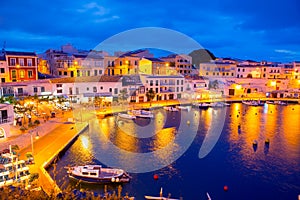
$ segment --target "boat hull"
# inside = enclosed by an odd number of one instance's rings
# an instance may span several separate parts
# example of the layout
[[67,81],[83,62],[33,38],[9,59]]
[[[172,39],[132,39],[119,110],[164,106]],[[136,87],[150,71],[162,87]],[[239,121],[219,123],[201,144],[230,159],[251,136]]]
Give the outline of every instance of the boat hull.
[[[69,177],[75,179],[75,180],[80,181],[87,183],[100,184],[117,183],[126,183],[130,182],[130,178],[123,175],[124,176],[117,177],[114,179],[115,181],[112,181],[112,177],[102,178],[85,177],[77,175],[71,173],[70,175],[69,173]],[[118,181],[115,180],[117,180],[118,177]]]

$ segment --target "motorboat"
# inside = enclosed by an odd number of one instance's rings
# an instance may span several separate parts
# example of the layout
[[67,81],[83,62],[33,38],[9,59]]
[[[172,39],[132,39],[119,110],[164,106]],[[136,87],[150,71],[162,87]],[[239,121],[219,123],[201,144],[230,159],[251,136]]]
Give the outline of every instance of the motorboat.
[[151,111],[143,110],[131,110],[133,111],[129,111],[128,114],[130,114],[138,118],[154,118],[154,116],[152,112]]
[[230,106],[230,104],[223,102],[215,102],[211,104],[212,107],[217,108],[222,108],[228,106]]
[[211,107],[211,104],[209,103],[199,103],[198,106],[201,110],[201,108],[204,109]]
[[136,116],[135,116],[131,114],[122,113],[118,113],[118,117],[120,118],[127,119],[132,119],[130,120],[135,119],[136,119]]
[[183,110],[190,111],[191,110],[191,106],[177,106],[178,109]]
[[178,112],[179,110],[180,109],[173,107],[169,107],[167,106],[162,108],[164,108],[164,110],[174,112]]
[[160,196],[159,197],[153,196],[145,196],[147,195],[143,196],[146,198],[144,199],[155,200],[178,200],[180,199],[175,199],[168,197],[163,197],[162,188],[161,188],[160,192]]
[[254,100],[250,100],[252,101],[242,101],[243,104],[251,106],[262,106],[265,104],[263,102]]
[[73,178],[80,181],[88,183],[125,183],[129,182],[131,178],[129,174],[123,170],[122,169],[110,168],[104,168],[100,165],[85,165],[83,166],[66,167],[69,177]]
[[5,153],[7,154],[2,154],[0,157],[0,188],[6,186],[8,186],[28,180],[29,180],[30,175],[29,168],[24,160],[18,160],[17,156],[16,156],[11,153]]

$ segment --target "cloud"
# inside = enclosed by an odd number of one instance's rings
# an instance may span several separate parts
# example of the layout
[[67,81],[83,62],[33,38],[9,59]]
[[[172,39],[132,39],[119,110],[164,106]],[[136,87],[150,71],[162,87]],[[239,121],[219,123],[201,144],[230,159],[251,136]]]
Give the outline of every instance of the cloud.
[[95,2],[91,2],[91,3],[86,4],[81,7],[84,7],[76,10],[76,11],[80,13],[92,12],[93,15],[102,16],[109,13],[109,9],[107,9],[104,7],[100,5]]
[[278,53],[290,54],[295,55],[299,53],[290,50],[282,49],[275,49],[274,51]]

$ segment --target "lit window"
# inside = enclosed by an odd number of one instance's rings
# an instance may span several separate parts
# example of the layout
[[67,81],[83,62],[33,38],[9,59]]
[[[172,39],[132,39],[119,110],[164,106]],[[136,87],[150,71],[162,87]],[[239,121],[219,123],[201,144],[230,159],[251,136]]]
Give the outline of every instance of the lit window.
[[23,70],[21,70],[19,71],[20,75],[19,73],[20,77],[20,78],[24,78],[25,76],[25,71]]

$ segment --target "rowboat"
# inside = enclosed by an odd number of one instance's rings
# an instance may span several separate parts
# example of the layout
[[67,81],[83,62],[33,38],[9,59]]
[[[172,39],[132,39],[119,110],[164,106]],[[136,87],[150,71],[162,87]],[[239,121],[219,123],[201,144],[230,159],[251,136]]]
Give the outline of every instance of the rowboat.
[[145,199],[154,200],[178,200],[180,199],[175,199],[168,197],[163,197],[162,187],[160,191],[160,196],[159,197],[153,196],[145,196]]

